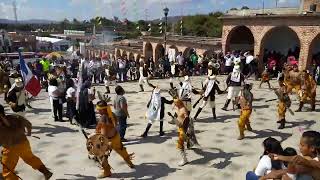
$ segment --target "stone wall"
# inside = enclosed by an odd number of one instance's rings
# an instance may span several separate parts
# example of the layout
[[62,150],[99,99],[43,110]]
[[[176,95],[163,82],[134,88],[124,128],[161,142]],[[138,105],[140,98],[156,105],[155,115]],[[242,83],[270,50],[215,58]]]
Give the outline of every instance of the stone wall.
[[229,45],[229,40],[233,30],[240,26],[244,26],[248,27],[251,31],[254,37],[254,54],[259,55],[262,60],[264,47],[263,49],[264,42],[268,33],[272,33],[272,29],[278,27],[285,26],[292,29],[297,35],[300,41],[300,61],[299,65],[301,70],[306,69],[309,62],[311,62],[312,53],[310,47],[312,43],[316,36],[320,34],[320,16],[278,16],[274,17],[272,16],[266,16],[260,17],[250,17],[227,18],[223,19],[223,21],[222,46],[223,52],[225,52]]

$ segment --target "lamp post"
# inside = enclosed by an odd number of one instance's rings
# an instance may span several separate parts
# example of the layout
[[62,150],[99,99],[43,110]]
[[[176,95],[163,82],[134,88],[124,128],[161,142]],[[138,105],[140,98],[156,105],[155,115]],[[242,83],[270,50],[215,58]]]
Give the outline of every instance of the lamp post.
[[163,9],[165,17],[165,28],[164,43],[164,47],[165,45],[164,50],[164,54],[166,57],[166,51],[167,37],[167,18],[169,11],[169,10],[167,7]]

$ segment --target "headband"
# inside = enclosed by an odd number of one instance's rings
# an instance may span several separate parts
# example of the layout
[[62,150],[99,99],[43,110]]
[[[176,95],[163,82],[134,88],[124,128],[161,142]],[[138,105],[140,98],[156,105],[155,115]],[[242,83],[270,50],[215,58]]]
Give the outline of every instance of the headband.
[[96,105],[96,109],[99,110],[103,110],[108,109],[109,106],[108,105],[106,106],[100,106]]

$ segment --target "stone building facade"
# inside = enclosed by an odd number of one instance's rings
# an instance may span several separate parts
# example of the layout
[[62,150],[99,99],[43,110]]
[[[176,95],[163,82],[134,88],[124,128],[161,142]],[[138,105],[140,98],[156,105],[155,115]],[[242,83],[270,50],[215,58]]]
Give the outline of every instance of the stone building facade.
[[[319,44],[320,38],[320,15],[314,13],[310,14],[281,15],[272,15],[250,16],[226,16],[222,18],[223,22],[222,45],[223,52],[231,51],[231,40],[243,36],[251,36],[252,41],[247,43],[249,48],[251,45],[253,51],[255,55],[259,55],[261,60],[263,58],[264,54],[265,43],[268,39],[274,32],[276,30],[280,28],[285,29],[285,31],[293,33],[296,35],[298,43],[300,47],[299,64],[299,68],[302,70],[307,68],[308,64],[310,64],[313,53],[314,45]],[[280,36],[279,41],[283,41]],[[249,37],[244,39],[250,39]]]

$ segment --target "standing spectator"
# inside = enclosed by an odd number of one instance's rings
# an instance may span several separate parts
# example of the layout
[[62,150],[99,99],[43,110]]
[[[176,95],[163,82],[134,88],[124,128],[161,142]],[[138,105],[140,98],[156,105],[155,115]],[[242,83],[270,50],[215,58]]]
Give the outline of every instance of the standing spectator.
[[128,106],[126,98],[124,96],[125,92],[123,88],[121,86],[117,86],[115,89],[115,91],[117,95],[114,101],[114,112],[117,118],[119,123],[118,125],[118,129],[121,139],[122,142],[128,141],[125,139],[125,135],[127,126],[127,118],[131,118],[130,117],[128,110]]
[[123,58],[119,58],[118,61],[119,75],[119,80],[120,82],[124,82],[125,74],[124,76],[126,69],[126,63],[124,59]]
[[61,96],[62,96],[62,92],[59,91],[58,87],[58,83],[57,79],[54,78],[49,81],[49,85],[48,89],[49,97],[50,98],[53,105],[54,120],[62,122],[63,117],[62,116],[62,112],[63,108]]
[[87,80],[83,83],[83,84],[80,91],[79,98],[79,123],[82,127],[86,127],[87,128],[96,123],[96,120],[94,106],[92,101],[94,100],[95,94],[95,89],[93,89],[93,92],[90,88],[91,86],[91,82]]
[[70,78],[67,82],[67,90],[66,94],[67,106],[67,116],[69,119],[70,124],[73,124],[73,119],[76,118],[77,118],[76,105],[76,89],[74,83],[75,82],[71,79]]
[[225,60],[225,66],[224,73],[228,74],[232,72],[233,68],[232,66],[233,62],[233,55],[232,57],[229,51],[224,58]]

